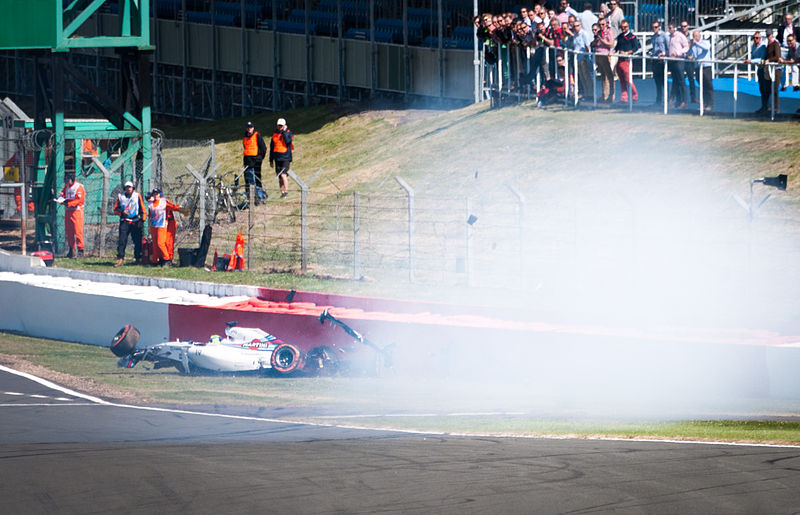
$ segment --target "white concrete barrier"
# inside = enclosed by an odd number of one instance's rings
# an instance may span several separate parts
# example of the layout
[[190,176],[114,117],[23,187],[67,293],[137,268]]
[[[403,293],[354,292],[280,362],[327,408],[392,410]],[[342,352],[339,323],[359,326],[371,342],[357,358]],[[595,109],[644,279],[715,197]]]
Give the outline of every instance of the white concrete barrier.
[[0,328],[31,336],[106,346],[120,328],[129,323],[137,326],[144,341],[165,341],[169,334],[168,303],[140,299],[120,298],[102,294],[94,294],[87,291],[72,291],[9,280],[0,279]]

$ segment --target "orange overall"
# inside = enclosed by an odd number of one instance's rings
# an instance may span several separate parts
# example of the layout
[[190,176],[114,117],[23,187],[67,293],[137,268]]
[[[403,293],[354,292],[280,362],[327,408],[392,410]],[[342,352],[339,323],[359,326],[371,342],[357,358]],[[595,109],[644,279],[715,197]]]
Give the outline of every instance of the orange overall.
[[167,222],[166,218],[167,206],[167,200],[160,197],[149,204],[150,233],[152,238],[152,253],[151,262],[154,264],[160,261],[168,260],[167,239]]
[[83,234],[84,218],[85,190],[82,184],[73,181],[72,186],[65,186],[60,195],[65,199],[65,233],[68,247],[70,251],[77,245],[77,249],[83,252],[84,246]]
[[174,254],[174,246],[177,224],[174,214],[175,211],[179,211],[182,207],[167,200],[166,214],[167,220],[166,239],[167,255],[166,260],[170,261],[173,260]]

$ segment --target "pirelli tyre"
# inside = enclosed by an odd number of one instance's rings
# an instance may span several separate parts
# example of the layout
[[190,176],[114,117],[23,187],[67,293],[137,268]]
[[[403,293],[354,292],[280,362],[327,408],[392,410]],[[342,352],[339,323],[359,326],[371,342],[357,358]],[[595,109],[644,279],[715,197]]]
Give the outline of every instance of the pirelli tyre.
[[282,343],[275,348],[270,360],[272,369],[279,374],[287,374],[304,369],[304,360],[300,351],[296,346],[288,343]]
[[110,345],[111,351],[118,357],[124,357],[130,355],[134,350],[140,338],[140,334],[137,328],[129,324],[123,327],[114,337]]

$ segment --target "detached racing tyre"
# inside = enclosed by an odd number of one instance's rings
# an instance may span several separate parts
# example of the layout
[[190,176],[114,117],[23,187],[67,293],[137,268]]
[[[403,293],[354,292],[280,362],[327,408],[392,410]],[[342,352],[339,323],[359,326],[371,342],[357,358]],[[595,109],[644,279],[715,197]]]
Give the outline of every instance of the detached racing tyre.
[[270,360],[273,370],[281,374],[288,374],[297,370],[301,370],[304,365],[304,361],[298,348],[291,344],[287,343],[282,343],[274,350]]
[[140,336],[139,330],[132,325],[128,324],[123,327],[115,336],[112,340],[110,347],[112,353],[118,357],[124,357],[130,355],[134,350],[139,340]]

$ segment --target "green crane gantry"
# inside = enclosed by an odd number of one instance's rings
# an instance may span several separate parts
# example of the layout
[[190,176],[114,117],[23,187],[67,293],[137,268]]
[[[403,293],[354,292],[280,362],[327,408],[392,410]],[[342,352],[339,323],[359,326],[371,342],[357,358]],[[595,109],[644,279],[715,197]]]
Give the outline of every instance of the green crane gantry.
[[[118,27],[100,30],[114,34],[99,33],[86,22],[108,2],[103,0],[0,0],[0,49],[13,49],[33,55],[35,64],[33,121],[23,124],[37,131],[49,131],[54,135],[52,152],[47,160],[45,151],[34,152],[34,163],[42,163],[43,176],[37,171],[33,181],[38,185],[34,192],[37,241],[52,239],[57,253],[65,249],[64,236],[57,223],[64,208],[50,201],[63,186],[67,152],[74,153],[74,167],[80,163],[80,140],[89,139],[119,140],[121,152],[109,168],[112,172],[122,167],[121,180],[133,179],[140,184],[149,184],[151,172],[151,55],[154,49],[150,43],[149,0],[118,0]],[[70,50],[80,48],[112,48],[120,55],[120,90],[117,98],[108,93],[106,85],[93,83],[70,65],[66,58]],[[65,119],[65,93],[68,89],[90,105],[105,119],[78,121]],[[140,158],[143,163],[137,178],[135,161]]]

